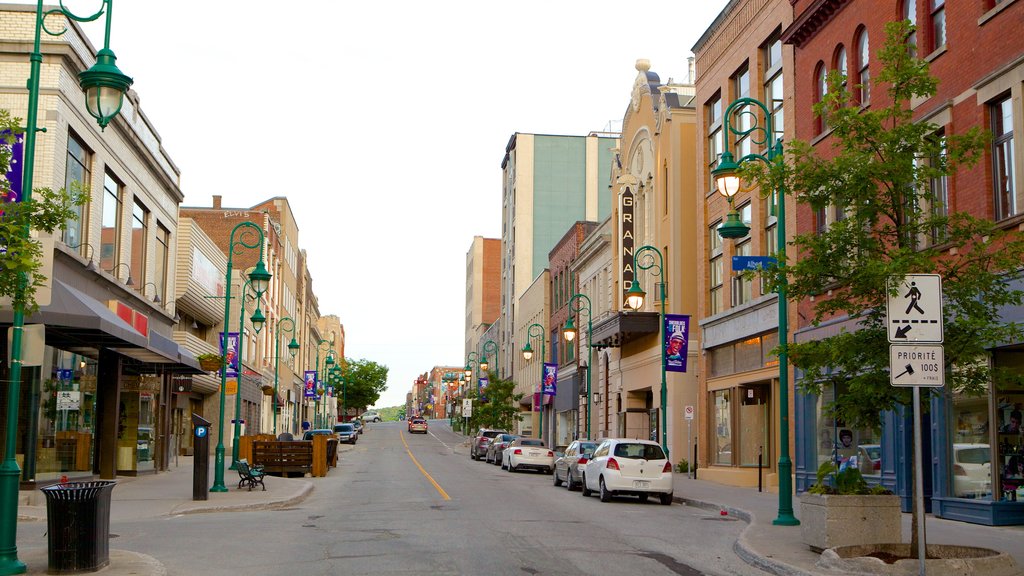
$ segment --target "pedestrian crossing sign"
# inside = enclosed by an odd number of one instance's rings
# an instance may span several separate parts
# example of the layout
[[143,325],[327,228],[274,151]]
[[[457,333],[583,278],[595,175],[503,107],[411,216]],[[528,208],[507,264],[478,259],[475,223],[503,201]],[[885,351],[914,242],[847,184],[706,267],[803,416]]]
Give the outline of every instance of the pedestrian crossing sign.
[[941,276],[934,274],[912,274],[901,278],[893,279],[890,286],[887,302],[886,326],[889,343],[943,343],[943,321]]

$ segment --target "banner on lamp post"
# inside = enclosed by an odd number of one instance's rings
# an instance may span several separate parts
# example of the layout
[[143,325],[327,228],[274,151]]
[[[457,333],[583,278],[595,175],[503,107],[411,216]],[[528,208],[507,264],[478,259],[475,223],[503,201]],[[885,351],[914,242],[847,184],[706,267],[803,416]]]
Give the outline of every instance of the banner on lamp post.
[[690,315],[670,314],[665,314],[665,321],[664,330],[665,338],[663,355],[666,371],[675,372],[686,372],[688,351],[688,331],[690,320]]
[[317,372],[314,370],[304,372],[304,398],[316,398],[316,380]]
[[220,332],[221,349],[221,353],[226,359],[226,378],[237,378],[239,374],[239,359],[238,355],[239,339],[239,332],[228,332],[226,336],[224,332]]
[[555,396],[557,387],[557,375],[558,367],[556,363],[544,363],[542,367],[542,394],[548,396]]
[[487,377],[480,377],[478,380],[478,395],[481,402],[487,401],[485,393],[488,385],[489,381]]

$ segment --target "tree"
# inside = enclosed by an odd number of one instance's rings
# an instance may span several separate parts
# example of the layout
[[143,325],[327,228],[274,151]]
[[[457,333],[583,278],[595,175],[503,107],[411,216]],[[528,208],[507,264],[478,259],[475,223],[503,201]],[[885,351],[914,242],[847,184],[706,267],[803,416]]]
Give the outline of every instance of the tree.
[[505,430],[512,430],[514,423],[521,421],[521,413],[518,407],[519,402],[523,397],[523,393],[514,393],[515,383],[511,380],[498,378],[497,374],[489,371],[488,384],[484,392],[486,402],[475,401],[473,409],[473,420],[481,427]]
[[[770,271],[770,283],[777,286],[781,273],[788,274],[790,298],[812,303],[814,326],[828,319],[848,317],[857,321],[857,329],[821,339],[789,345],[791,363],[803,371],[801,389],[819,395],[826,384],[836,391],[835,400],[826,405],[827,414],[853,426],[880,429],[883,412],[912,405],[910,390],[889,385],[889,345],[884,321],[888,294],[896,289],[891,280],[913,273],[936,273],[942,276],[944,299],[944,335],[946,384],[953,393],[977,395],[1011,376],[989,366],[987,349],[1000,342],[1020,342],[1021,326],[1000,319],[1001,307],[1021,304],[1024,295],[1010,285],[1024,255],[1024,242],[987,220],[965,212],[950,213],[932,193],[929,183],[977,163],[988,137],[980,130],[940,136],[936,125],[914,121],[910,101],[935,94],[938,80],[930,76],[927,63],[909,55],[905,41],[912,29],[905,20],[886,25],[886,42],[878,56],[883,66],[872,89],[885,87],[888,101],[876,96],[865,110],[853,103],[842,76],[830,74],[828,94],[814,111],[827,120],[834,146],[822,154],[805,141],[788,143],[786,165],[743,167],[749,176],[756,178],[764,191],[781,187],[813,211],[834,210],[839,217],[825,230],[796,236],[791,244],[798,254],[795,263],[779,258],[787,266]],[[915,515],[911,547],[916,555],[917,519]]]
[[344,395],[345,404],[347,408],[357,408],[364,409],[375,404],[387,386],[388,367],[366,359],[345,359],[343,374],[344,385],[338,384],[334,385],[336,398],[340,398]]
[[[49,188],[34,188],[31,200],[12,201],[11,183],[5,175],[12,170],[12,147],[21,137],[20,119],[12,117],[8,111],[0,109],[0,199],[4,203],[0,212],[0,297],[9,298],[15,307],[20,306],[29,315],[38,308],[35,301],[35,289],[44,285],[48,279],[38,273],[42,259],[42,248],[37,238],[33,238],[28,234],[29,230],[50,233],[77,217],[72,207],[82,205],[88,198],[86,190],[77,184],[71,192],[64,189],[54,191]],[[24,281],[24,290],[18,291],[18,284]],[[13,166],[14,170],[20,172],[23,167]]]

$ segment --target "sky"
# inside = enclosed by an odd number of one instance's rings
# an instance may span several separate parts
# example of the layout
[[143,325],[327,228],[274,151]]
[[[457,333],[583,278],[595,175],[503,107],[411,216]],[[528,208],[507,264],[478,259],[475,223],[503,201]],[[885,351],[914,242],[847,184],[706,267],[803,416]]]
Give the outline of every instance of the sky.
[[[514,132],[572,135],[620,128],[636,77],[635,60],[645,58],[663,81],[685,82],[691,48],[725,6],[728,0],[635,1],[631,3],[585,0],[494,2],[440,0],[296,3],[256,0],[241,3],[192,0],[119,2],[112,14],[110,46],[122,71],[133,78],[142,107],[180,171],[185,206],[210,206],[214,195],[222,195],[224,207],[248,207],[273,196],[287,196],[299,225],[299,244],[305,249],[321,314],[338,314],[346,330],[346,357],[368,359],[389,366],[388,387],[376,406],[402,405],[414,379],[437,365],[464,365],[465,271],[472,236],[501,237],[501,163],[507,143]],[[75,13],[92,14],[100,0],[64,0]],[[92,23],[85,28],[95,48],[103,45],[103,27]]]

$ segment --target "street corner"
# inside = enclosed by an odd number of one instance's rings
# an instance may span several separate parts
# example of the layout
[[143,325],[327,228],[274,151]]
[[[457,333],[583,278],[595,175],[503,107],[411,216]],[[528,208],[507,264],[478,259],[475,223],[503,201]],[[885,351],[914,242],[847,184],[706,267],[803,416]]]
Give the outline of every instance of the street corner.
[[169,514],[173,515],[219,512],[262,510],[271,510],[289,507],[300,503],[312,493],[315,485],[307,479],[288,479],[273,477],[266,478],[267,490],[248,490],[231,487],[225,493],[209,493],[209,500],[187,501],[174,507]]
[[[105,567],[92,573],[97,575],[110,576],[130,575],[135,576],[167,576],[167,568],[154,557],[132,551],[113,549],[109,549],[109,564]],[[43,575],[48,574],[48,552],[46,548],[41,549],[19,550],[19,559],[27,565],[26,575]]]

